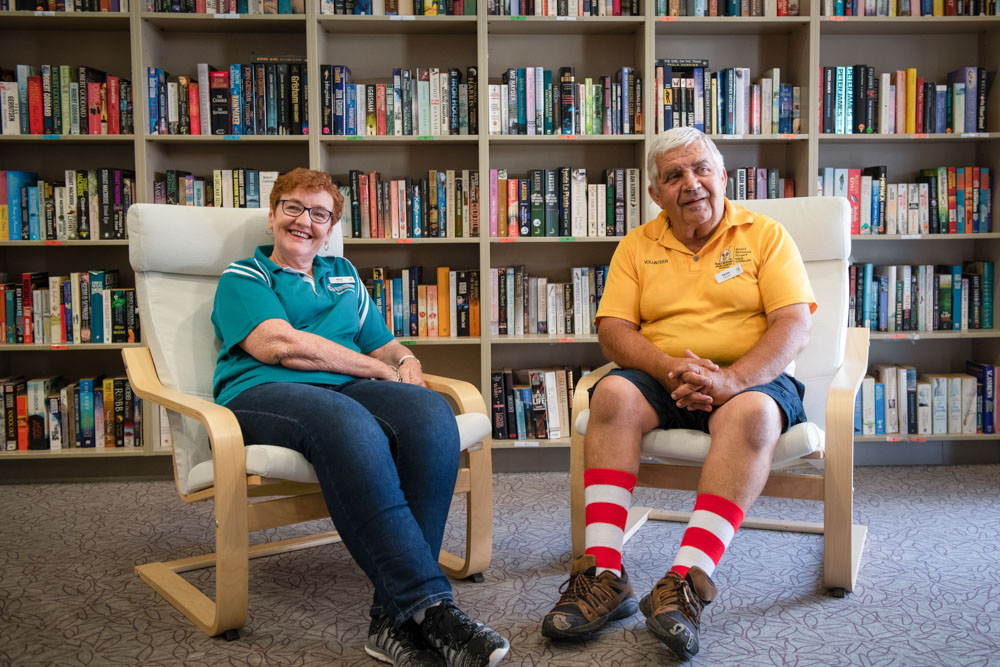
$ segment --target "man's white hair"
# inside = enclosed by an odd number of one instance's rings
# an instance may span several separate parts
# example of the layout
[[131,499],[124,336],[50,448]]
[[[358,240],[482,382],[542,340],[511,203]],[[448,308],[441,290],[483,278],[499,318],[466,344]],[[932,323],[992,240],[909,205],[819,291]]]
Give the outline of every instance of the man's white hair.
[[655,135],[651,141],[647,153],[647,174],[650,183],[655,183],[658,179],[659,174],[657,161],[660,156],[678,148],[686,147],[696,142],[700,142],[708,151],[713,158],[719,170],[725,170],[723,157],[712,140],[702,132],[692,127],[678,127]]

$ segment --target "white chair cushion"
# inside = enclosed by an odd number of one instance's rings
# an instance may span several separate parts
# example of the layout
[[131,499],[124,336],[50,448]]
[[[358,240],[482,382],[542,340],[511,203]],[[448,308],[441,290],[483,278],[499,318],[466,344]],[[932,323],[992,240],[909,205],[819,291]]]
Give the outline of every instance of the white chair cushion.
[[[245,446],[247,474],[265,477],[285,479],[298,482],[313,483],[318,482],[313,466],[298,452],[281,446],[256,444]],[[483,413],[468,413],[456,416],[460,437],[460,450],[475,450],[481,441],[491,433],[490,419]],[[191,492],[210,487],[213,483],[213,462],[208,460],[194,466],[187,477],[187,485]]]
[[[700,431],[685,429],[655,429],[644,436],[641,442],[641,454],[665,463],[689,465],[695,463],[702,463],[707,456],[711,440],[709,435]],[[772,470],[785,467],[788,463],[807,455],[823,450],[825,446],[825,432],[814,423],[806,422],[792,427],[779,438],[772,462]],[[575,427],[578,433],[585,435],[590,410],[583,410],[575,421]]]

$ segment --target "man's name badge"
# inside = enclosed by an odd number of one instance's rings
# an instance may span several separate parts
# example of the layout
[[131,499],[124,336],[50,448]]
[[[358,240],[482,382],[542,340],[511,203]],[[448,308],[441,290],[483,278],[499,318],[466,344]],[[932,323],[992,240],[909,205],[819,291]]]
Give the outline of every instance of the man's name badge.
[[717,283],[722,283],[743,273],[743,269],[741,264],[736,264],[731,267],[722,271],[718,272],[715,276]]

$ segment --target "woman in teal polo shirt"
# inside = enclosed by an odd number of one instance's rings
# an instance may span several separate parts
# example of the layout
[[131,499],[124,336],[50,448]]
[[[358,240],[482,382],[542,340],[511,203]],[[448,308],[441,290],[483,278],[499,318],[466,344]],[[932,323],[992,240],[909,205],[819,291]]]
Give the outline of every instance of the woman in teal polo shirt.
[[302,453],[315,468],[331,517],[348,550],[375,586],[366,651],[377,659],[397,665],[494,665],[506,654],[510,643],[496,632],[471,620],[453,604],[450,584],[437,562],[458,465],[460,436],[448,402],[424,386],[419,359],[397,342],[376,310],[356,269],[343,257],[319,257],[341,215],[344,199],[325,173],[298,168],[278,178],[271,193],[267,232],[275,237],[273,246],[259,246],[252,257],[233,262],[220,277],[211,318],[221,346],[214,378],[214,399],[234,411],[246,442],[286,446]]

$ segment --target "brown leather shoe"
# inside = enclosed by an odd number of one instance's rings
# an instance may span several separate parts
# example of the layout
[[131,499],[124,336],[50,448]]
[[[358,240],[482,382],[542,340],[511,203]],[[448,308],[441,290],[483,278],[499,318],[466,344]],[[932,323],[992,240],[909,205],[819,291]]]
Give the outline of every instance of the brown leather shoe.
[[703,608],[717,597],[717,588],[706,573],[694,565],[683,578],[671,571],[658,581],[651,593],[641,600],[640,609],[647,618],[646,624],[652,633],[659,638],[678,659],[687,660],[698,653],[700,618]]
[[569,580],[560,587],[561,599],[545,617],[542,624],[542,636],[555,639],[572,639],[585,637],[603,627],[608,621],[621,619],[633,615],[638,609],[633,590],[623,566],[620,579],[609,570],[596,575],[596,561],[593,555],[584,555],[574,563]]

